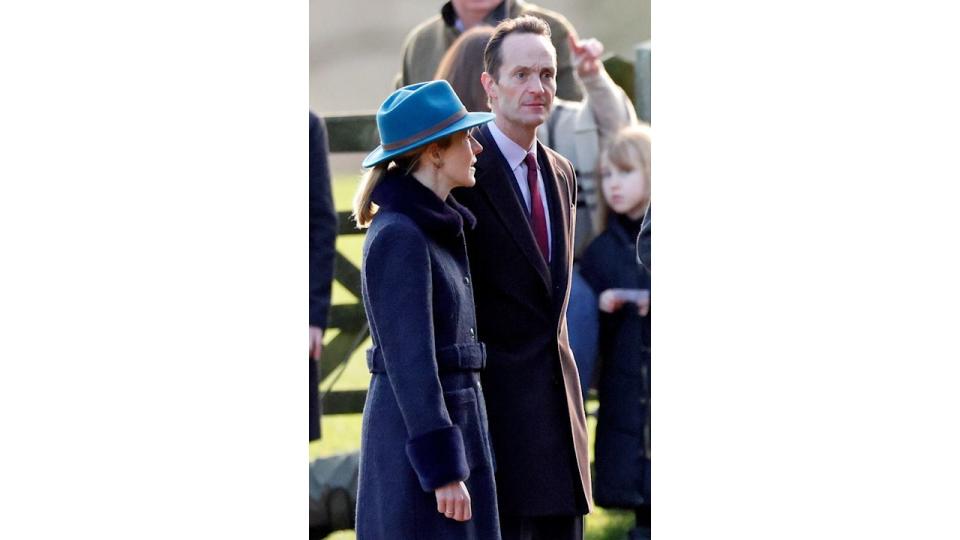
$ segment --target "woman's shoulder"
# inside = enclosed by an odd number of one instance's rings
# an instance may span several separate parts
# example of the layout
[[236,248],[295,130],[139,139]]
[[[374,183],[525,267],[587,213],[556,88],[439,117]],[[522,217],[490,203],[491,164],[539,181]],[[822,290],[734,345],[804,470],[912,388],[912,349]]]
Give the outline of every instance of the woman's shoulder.
[[429,244],[425,234],[415,221],[404,213],[385,209],[381,209],[375,216],[367,233],[365,243],[368,249],[375,245],[384,245],[410,247]]

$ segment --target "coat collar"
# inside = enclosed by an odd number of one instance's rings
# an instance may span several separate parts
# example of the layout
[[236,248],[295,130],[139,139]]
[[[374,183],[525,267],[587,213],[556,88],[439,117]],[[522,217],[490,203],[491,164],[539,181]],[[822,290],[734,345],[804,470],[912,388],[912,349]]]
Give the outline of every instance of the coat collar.
[[477,156],[477,188],[486,195],[505,228],[511,232],[510,237],[539,275],[547,292],[562,302],[563,296],[561,288],[566,286],[568,275],[568,247],[570,240],[568,225],[571,219],[570,208],[566,201],[572,201],[568,186],[569,182],[553,155],[537,141],[536,150],[546,190],[552,230],[553,244],[552,264],[548,265],[540,253],[533,235],[514,176],[493,138],[488,125],[481,126],[476,135],[477,139],[486,149]]
[[607,224],[607,229],[610,233],[619,243],[631,248],[635,247],[636,236],[639,232],[639,225],[635,234],[625,226],[624,221],[630,221],[628,217],[618,214],[614,214],[611,210]]
[[438,239],[454,239],[462,235],[464,227],[471,230],[476,226],[476,219],[468,209],[457,202],[451,194],[443,202],[435,193],[411,176],[402,174],[394,170],[389,172],[374,189],[371,198],[381,209],[399,212],[411,218],[427,234]]

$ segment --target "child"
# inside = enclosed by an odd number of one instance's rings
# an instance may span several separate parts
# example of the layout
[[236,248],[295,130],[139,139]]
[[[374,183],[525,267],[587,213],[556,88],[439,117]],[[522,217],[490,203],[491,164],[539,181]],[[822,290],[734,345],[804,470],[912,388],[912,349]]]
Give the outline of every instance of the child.
[[581,273],[599,297],[600,321],[600,369],[598,385],[599,408],[595,447],[595,501],[600,506],[635,510],[637,518],[636,526],[630,533],[630,539],[650,537],[650,461],[649,438],[650,356],[650,275],[636,260],[635,247],[644,212],[650,201],[650,128],[639,125],[621,129],[601,158],[601,190],[608,210],[606,230],[587,247],[581,261]]

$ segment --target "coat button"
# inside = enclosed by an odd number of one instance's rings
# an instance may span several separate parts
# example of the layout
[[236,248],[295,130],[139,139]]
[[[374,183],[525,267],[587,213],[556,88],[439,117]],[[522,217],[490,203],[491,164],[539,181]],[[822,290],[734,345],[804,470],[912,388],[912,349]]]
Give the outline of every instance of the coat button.
[[470,284],[470,280],[469,276],[465,276],[464,279],[464,283],[469,285]]
[[475,329],[471,327],[469,330],[469,333],[472,339],[476,340],[476,334]]

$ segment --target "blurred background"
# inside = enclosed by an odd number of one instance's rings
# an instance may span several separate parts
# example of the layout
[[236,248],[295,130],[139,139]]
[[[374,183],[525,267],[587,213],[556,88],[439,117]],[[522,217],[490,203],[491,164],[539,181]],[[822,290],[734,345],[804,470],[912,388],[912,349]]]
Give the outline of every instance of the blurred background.
[[[417,24],[440,12],[442,0],[367,0],[358,2],[310,0],[310,107],[319,114],[358,111],[374,111],[393,88],[393,80],[401,65],[400,51],[406,34]],[[633,59],[635,44],[650,39],[650,0],[541,0],[532,3],[563,14],[577,30],[581,38],[596,37],[603,42],[607,51],[616,52],[628,59]]]

